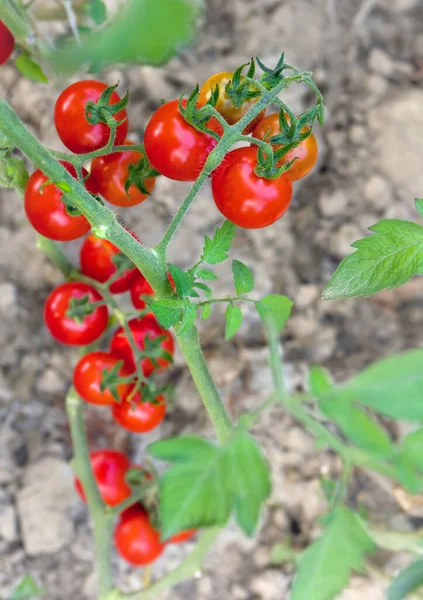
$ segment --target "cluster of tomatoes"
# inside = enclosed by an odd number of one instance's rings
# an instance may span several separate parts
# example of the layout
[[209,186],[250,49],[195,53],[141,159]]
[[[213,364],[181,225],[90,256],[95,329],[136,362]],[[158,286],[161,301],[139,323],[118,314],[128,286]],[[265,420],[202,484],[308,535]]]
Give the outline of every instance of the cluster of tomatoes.
[[0,19],[0,65],[4,64],[10,57],[13,51],[14,47],[14,38],[12,34],[3,22]]

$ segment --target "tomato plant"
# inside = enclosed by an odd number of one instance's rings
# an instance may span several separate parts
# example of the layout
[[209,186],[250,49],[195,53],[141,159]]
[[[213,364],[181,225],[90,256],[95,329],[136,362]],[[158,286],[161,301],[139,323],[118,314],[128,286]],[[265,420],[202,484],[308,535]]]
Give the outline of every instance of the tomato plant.
[[130,563],[137,566],[143,566],[149,564],[157,559],[162,553],[165,548],[165,544],[160,541],[160,534],[153,526],[146,511],[139,505],[134,505],[122,513],[115,529],[115,542],[117,550],[122,557]]
[[193,538],[197,533],[197,530],[193,529],[191,530],[187,530],[173,536],[172,537],[169,541],[169,543],[179,544],[189,540]]
[[166,411],[165,399],[163,395],[156,396],[153,403],[142,399],[142,390],[129,399],[126,399],[119,403],[114,403],[112,410],[112,415],[114,419],[119,425],[128,430],[137,433],[145,433],[155,428],[163,421]]
[[[114,450],[101,450],[90,453],[90,459],[91,465],[98,488],[105,504],[109,506],[115,506],[129,497],[131,493],[131,489],[126,481],[126,475],[131,466],[129,459],[123,454]],[[76,478],[75,485],[78,495],[86,502],[86,496],[80,481]]]
[[[124,377],[130,374],[120,362],[119,359],[111,354],[104,352],[97,351],[85,355],[81,358],[74,369],[73,382],[76,390],[83,400],[90,404],[107,405],[119,405],[129,392],[131,387],[130,382],[120,382],[116,380],[117,377]],[[113,373],[115,373],[115,378],[111,378]],[[104,384],[109,384],[104,389]]]
[[142,296],[154,296],[154,292],[152,288],[143,275],[140,272],[136,277],[132,283],[130,290],[130,294],[132,302],[135,308],[141,310],[146,307],[146,303]]
[[5,24],[0,20],[0,65],[4,64],[10,57],[13,51],[14,47],[14,38],[12,34]]

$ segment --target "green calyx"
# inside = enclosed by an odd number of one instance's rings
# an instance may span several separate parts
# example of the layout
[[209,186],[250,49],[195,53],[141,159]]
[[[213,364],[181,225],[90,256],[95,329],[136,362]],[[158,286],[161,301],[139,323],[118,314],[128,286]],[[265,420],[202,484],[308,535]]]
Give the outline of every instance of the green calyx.
[[199,91],[198,83],[195,88],[187,99],[185,108],[183,104],[183,94],[179,100],[179,110],[185,121],[196,129],[209,135],[210,135],[217,140],[220,140],[220,136],[214,131],[208,128],[207,125],[211,117],[211,111],[210,107],[213,107],[217,100],[216,95],[218,96],[218,90],[214,92],[208,102],[203,106],[198,108],[197,106],[200,89]]
[[[117,84],[105,89],[96,103],[91,101],[87,102],[85,109],[86,119],[90,125],[95,125],[101,123],[108,124],[108,116],[111,117],[123,110],[127,106],[129,99],[129,93],[128,91],[121,100],[115,104],[110,104],[110,100],[111,96],[117,87]],[[121,124],[121,121],[116,124]]]
[[266,89],[271,90],[277,86],[285,77],[283,73],[284,70],[289,70],[295,74],[299,74],[298,70],[290,65],[286,64],[284,59],[286,54],[283,52],[274,68],[268,67],[256,56],[257,63],[262,70],[263,74],[261,78],[261,83]]
[[69,302],[68,308],[66,312],[66,317],[73,320],[79,324],[83,323],[84,319],[88,316],[94,313],[98,306],[97,304],[90,302],[88,295],[78,298],[71,298]]
[[145,184],[146,180],[149,178],[156,177],[161,174],[151,166],[144,152],[143,156],[137,164],[130,163],[128,166],[128,176],[125,182],[124,188],[127,195],[129,198],[129,190],[132,185],[135,185],[137,189],[146,195],[149,195],[150,193]]
[[[235,70],[233,74],[232,79],[225,87],[225,93],[227,97],[231,99],[236,108],[240,108],[244,102],[253,98],[258,98],[260,95],[260,91],[254,88],[250,80],[254,78],[255,70],[255,62],[253,57],[250,62],[242,65]],[[246,76],[242,76],[242,71],[248,64],[249,66]]]
[[111,369],[103,369],[102,374],[100,388],[102,392],[109,390],[113,397],[116,402],[120,403],[121,399],[118,392],[118,385],[122,384],[127,382],[127,378],[119,376],[119,372],[123,364],[123,360],[119,360]]

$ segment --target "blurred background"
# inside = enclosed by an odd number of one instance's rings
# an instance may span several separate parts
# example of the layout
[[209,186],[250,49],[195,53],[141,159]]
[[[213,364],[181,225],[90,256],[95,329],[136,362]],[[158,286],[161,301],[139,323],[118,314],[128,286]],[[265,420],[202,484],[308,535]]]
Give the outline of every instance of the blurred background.
[[[416,220],[413,199],[423,194],[423,2],[416,0],[210,0],[193,44],[162,68],[141,66],[109,70],[97,77],[132,93],[129,107],[130,139],[139,140],[150,116],[162,99],[171,100],[214,73],[231,70],[256,55],[271,66],[285,50],[287,62],[311,71],[325,95],[329,118],[323,129],[316,128],[320,152],[318,168],[296,188],[290,211],[276,224],[264,230],[238,230],[232,254],[254,269],[257,294],[283,293],[295,300],[294,310],[283,336],[288,385],[301,390],[309,363],[324,364],[340,381],[379,357],[423,343],[423,281],[419,279],[370,299],[324,302],[318,297],[341,259],[350,253],[350,244],[366,234],[367,228],[383,217]],[[43,300],[62,277],[34,247],[35,235],[25,218],[21,200],[12,192],[0,191],[0,213],[0,598],[28,572],[47,590],[48,600],[93,600],[96,596],[93,548],[86,506],[75,497],[70,466],[71,450],[63,400],[79,353],[55,343],[43,326]],[[339,466],[336,456],[315,450],[313,439],[290,419],[278,413],[264,416],[256,432],[273,467],[273,495],[258,536],[248,541],[233,526],[222,532],[201,576],[159,597],[163,600],[286,600],[294,566],[289,548],[301,549],[319,533],[317,519],[327,508],[320,482],[321,475],[336,474]],[[230,343],[223,342],[223,314],[216,309],[211,319],[200,326],[204,348],[219,387],[233,416],[256,405],[272,390],[263,336],[258,318],[246,308],[244,325]],[[112,447],[130,452],[135,461],[142,462],[146,445],[156,438],[184,432],[211,433],[207,417],[179,354],[169,376],[175,386],[173,405],[162,427],[146,436],[131,436],[116,428],[103,410],[88,409],[89,438],[93,449]],[[30,128],[48,147],[61,148],[53,127],[53,103],[69,79],[44,85],[24,79],[11,63],[0,68],[0,91]],[[363,506],[374,523],[407,532],[422,524],[423,498],[409,498],[376,476],[356,471],[350,501]],[[148,244],[156,242],[188,190],[187,185],[159,179],[152,198],[117,215]],[[203,189],[170,250],[171,262],[189,267],[198,259],[205,234],[209,236],[222,221],[207,187]],[[371,575],[354,578],[339,600],[382,600],[389,577],[408,561],[406,556],[379,552],[374,559]],[[190,546],[170,547],[153,568],[154,577],[177,565]],[[116,569],[121,587],[127,591],[140,588],[141,573],[116,560]],[[311,102],[307,89],[296,86],[284,96],[297,114]],[[216,295],[231,291],[231,275],[222,268]],[[77,260],[79,243],[69,245],[69,253]]]

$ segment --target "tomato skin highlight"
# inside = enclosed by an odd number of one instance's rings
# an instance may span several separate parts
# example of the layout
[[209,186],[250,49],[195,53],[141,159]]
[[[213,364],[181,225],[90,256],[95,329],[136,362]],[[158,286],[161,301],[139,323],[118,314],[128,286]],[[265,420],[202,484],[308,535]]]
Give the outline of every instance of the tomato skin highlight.
[[[129,321],[128,324],[134,337],[136,345],[140,350],[144,350],[146,337],[153,339],[158,336],[164,336],[165,338],[161,343],[161,347],[173,356],[174,350],[174,341],[170,332],[162,328],[152,314],[139,318],[135,318]],[[136,368],[133,353],[131,347],[122,327],[120,327],[115,333],[111,341],[110,350],[113,354],[124,360],[126,366],[131,373],[135,372]],[[146,377],[150,376],[156,368],[149,358],[143,358],[141,364],[143,372]],[[160,366],[159,372],[163,370],[170,365],[164,358],[158,358],[157,361]]]
[[183,543],[187,541],[196,535],[197,531],[196,529],[191,529],[182,532],[173,536],[169,541],[168,539],[168,543],[176,544]]
[[53,337],[60,342],[69,345],[86,345],[93,342],[106,330],[108,322],[108,311],[105,305],[97,306],[91,314],[84,317],[81,323],[77,322],[73,319],[66,316],[66,313],[69,307],[69,303],[72,298],[79,299],[88,296],[90,302],[99,302],[103,300],[102,297],[93,287],[81,282],[69,282],[61,285],[54,289],[49,295],[46,300],[44,310],[44,317],[46,325]]
[[10,57],[14,49],[15,42],[14,38],[12,34],[5,24],[0,19],[0,65],[4,64]]
[[[86,119],[85,112],[85,107],[88,101],[97,102],[101,95],[108,86],[101,82],[94,80],[83,80],[70,85],[62,92],[56,102],[54,112],[54,122],[60,139],[67,148],[76,154],[81,154],[100,149],[106,145],[110,136],[110,128],[104,123],[90,125]],[[125,121],[116,129],[115,145],[121,145],[127,136],[128,128],[127,111],[124,109],[112,116],[118,121]],[[117,93],[113,92],[110,98],[110,105],[118,103],[121,99]]]
[[[84,241],[80,249],[80,256],[81,272],[85,275],[101,283],[107,282],[117,271],[117,267],[113,261],[113,257],[121,252],[114,244],[107,240],[98,238],[91,233]],[[125,292],[129,290],[137,275],[138,269],[134,268],[126,270],[111,284],[109,289],[111,293],[117,294]]]
[[[118,402],[113,396],[109,389],[101,390],[102,376],[103,369],[110,371],[119,362],[118,358],[109,353],[97,351],[87,354],[80,359],[74,370],[73,381],[75,389],[81,398],[87,403],[99,405],[119,406]],[[117,393],[121,401],[126,397],[131,388],[131,383],[121,383],[116,386]],[[123,377],[130,374],[123,364],[119,371],[119,375]]]
[[139,296],[154,296],[154,292],[152,288],[148,282],[140,272],[133,281],[130,290],[131,301],[135,309],[141,310],[146,307],[146,302]]
[[[301,142],[298,146],[287,153],[278,163],[280,166],[291,161],[296,157],[298,158],[287,172],[292,181],[301,179],[311,172],[317,161],[318,155],[318,146],[314,134],[310,134],[308,138]],[[280,133],[279,113],[273,113],[264,118],[257,124],[252,133],[252,136],[258,139],[264,139],[267,134],[267,139]],[[305,132],[309,129],[306,125],[301,132]],[[275,149],[281,148],[281,145],[274,145]]]
[[[148,158],[153,167],[163,175],[171,179],[179,181],[195,181],[204,166],[208,156],[218,142],[213,137],[197,130],[186,122],[179,111],[179,100],[174,100],[159,107],[153,115],[147,126],[144,137],[145,150]],[[209,122],[208,126],[219,131],[220,125]],[[186,106],[186,100],[182,104]]]
[[151,525],[147,512],[138,504],[131,507],[122,513],[115,529],[115,543],[118,553],[129,563],[136,566],[141,566],[149,564],[155,561],[162,553],[167,544],[161,542],[159,532]]
[[[52,240],[64,242],[79,238],[90,230],[90,224],[84,215],[72,216],[67,212],[65,205],[61,200],[63,193],[55,184],[48,184],[40,191],[41,187],[45,184],[48,179],[38,168],[30,177],[25,188],[24,205],[26,215],[33,228],[42,235]],[[68,163],[61,163],[72,176],[76,179],[76,172],[73,166]],[[89,192],[95,193],[94,187],[86,185]],[[87,175],[85,168],[82,175]]]
[[[90,459],[94,477],[97,483],[99,491],[106,505],[111,506],[115,506],[129,497],[131,493],[131,489],[124,479],[127,472],[132,466],[128,458],[120,452],[113,450],[106,449],[104,450],[95,451],[90,454]],[[82,500],[86,502],[86,498],[85,493],[79,480],[75,477],[75,487],[78,494]]]
[[137,433],[144,433],[152,430],[158,426],[163,420],[165,416],[166,410],[165,398],[161,395],[157,396],[156,400],[160,404],[154,404],[150,402],[143,402],[142,397],[142,391],[136,393],[132,399],[123,401],[119,404],[115,402],[112,407],[112,414],[113,418],[119,425],[128,430]]
[[[127,151],[123,152],[118,152],[95,158],[91,164],[91,178],[95,179],[95,184],[98,191],[107,201],[116,206],[127,207],[139,204],[145,200],[149,196],[141,192],[133,183],[129,188],[127,194],[124,186],[129,173],[128,166],[132,164],[136,165],[143,157],[142,153],[137,151]],[[151,193],[155,184],[155,176],[144,180],[144,183],[147,190]],[[131,141],[125,140],[124,145],[135,145]]]
[[277,221],[286,211],[292,199],[292,184],[290,179],[285,173],[273,180],[258,177],[254,172],[257,162],[257,149],[253,147],[242,147],[229,152],[221,165],[212,175],[212,194],[217,207],[226,218],[238,226],[248,229],[255,229],[265,227]]

